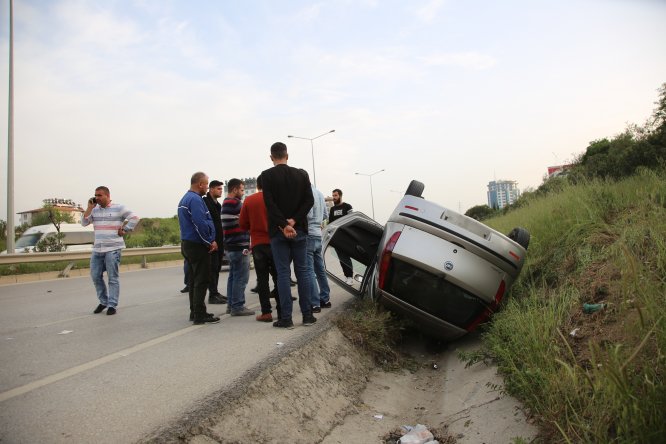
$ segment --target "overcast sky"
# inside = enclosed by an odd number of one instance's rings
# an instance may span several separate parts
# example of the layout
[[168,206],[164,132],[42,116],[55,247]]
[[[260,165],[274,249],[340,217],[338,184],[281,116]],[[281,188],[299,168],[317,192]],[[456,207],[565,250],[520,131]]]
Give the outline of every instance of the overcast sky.
[[[583,152],[590,141],[622,133],[628,123],[643,124],[653,111],[660,86],[666,79],[666,1],[634,0],[471,1],[327,0],[323,1],[185,0],[14,0],[15,163],[15,212],[41,207],[43,198],[60,197],[84,203],[98,184],[110,187],[113,201],[126,204],[141,217],[172,217],[194,171],[203,170],[214,180],[253,177],[270,166],[269,147],[276,140],[288,144],[290,165],[306,169],[313,179],[310,141],[286,138],[290,135],[313,138],[334,128],[335,132],[314,141],[316,183],[326,196],[339,187],[356,210],[372,214],[369,178],[355,174],[386,170],[372,177],[376,219],[385,221],[412,178],[425,182],[425,197],[457,211],[486,203],[487,182],[496,179],[516,180],[521,190],[538,187],[549,165],[565,163]],[[0,180],[0,218],[6,219],[9,1],[0,0]]]

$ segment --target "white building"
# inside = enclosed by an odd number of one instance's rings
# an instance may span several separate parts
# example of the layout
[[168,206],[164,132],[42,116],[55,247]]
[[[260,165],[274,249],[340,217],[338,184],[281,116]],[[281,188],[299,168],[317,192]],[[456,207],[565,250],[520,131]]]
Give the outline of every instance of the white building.
[[497,180],[489,182],[487,194],[489,207],[495,209],[500,209],[515,202],[520,196],[520,191],[517,186],[517,182],[508,180]]

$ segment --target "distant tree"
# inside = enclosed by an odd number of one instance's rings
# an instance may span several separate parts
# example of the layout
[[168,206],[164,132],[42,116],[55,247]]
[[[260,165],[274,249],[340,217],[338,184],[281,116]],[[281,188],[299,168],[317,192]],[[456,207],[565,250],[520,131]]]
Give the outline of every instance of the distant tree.
[[484,220],[496,214],[498,210],[491,209],[488,205],[484,204],[482,205],[478,205],[471,208],[466,211],[465,215],[480,221]]
[[0,219],[0,239],[2,240],[6,240],[7,236],[7,222],[3,220]]
[[652,116],[645,125],[641,126],[633,124],[627,126],[625,131],[611,139],[605,138],[591,142],[577,164],[573,175],[574,179],[581,176],[589,178],[605,178],[618,179],[634,174],[638,168],[643,167],[652,169],[661,168],[666,164],[666,82],[659,89],[659,99],[656,103],[657,107],[653,112]]
[[60,232],[60,225],[63,223],[74,223],[73,215],[69,212],[63,212],[50,205],[43,205],[45,210],[33,216],[32,221],[32,226],[51,224],[53,224],[59,234]]

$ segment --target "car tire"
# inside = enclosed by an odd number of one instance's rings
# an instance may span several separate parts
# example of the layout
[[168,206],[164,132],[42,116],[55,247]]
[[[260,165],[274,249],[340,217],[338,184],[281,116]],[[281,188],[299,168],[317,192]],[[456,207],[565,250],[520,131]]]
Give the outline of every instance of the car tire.
[[408,195],[417,197],[422,198],[422,194],[424,189],[424,185],[423,183],[416,180],[412,180],[409,185],[404,195]]
[[519,244],[527,250],[529,245],[530,240],[530,236],[529,232],[525,229],[520,227],[515,227],[508,235],[509,238]]

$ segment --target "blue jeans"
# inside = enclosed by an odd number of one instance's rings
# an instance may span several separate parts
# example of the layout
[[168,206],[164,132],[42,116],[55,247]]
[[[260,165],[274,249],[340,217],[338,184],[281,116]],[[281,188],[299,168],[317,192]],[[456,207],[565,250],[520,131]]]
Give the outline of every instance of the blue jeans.
[[271,248],[277,273],[278,290],[280,301],[281,318],[286,321],[291,320],[292,316],[293,306],[291,298],[291,287],[290,280],[291,270],[290,265],[293,260],[298,289],[300,311],[304,316],[311,315],[310,297],[310,277],[308,273],[306,246],[307,236],[305,232],[297,231],[297,236],[293,239],[287,239],[281,232],[271,238]]
[[227,250],[226,252],[229,263],[229,272],[227,284],[227,288],[228,306],[232,312],[242,310],[245,306],[245,297],[244,293],[249,280],[250,260],[249,254],[245,254],[241,251],[231,251]]
[[308,266],[311,283],[310,301],[311,307],[319,307],[329,301],[330,297],[330,289],[326,275],[322,253],[322,240],[320,236],[307,235],[307,248]]
[[[116,308],[118,304],[120,287],[119,282],[119,266],[121,258],[121,250],[119,249],[104,253],[93,252],[90,261],[90,270],[93,283],[95,287],[99,303],[108,307]],[[108,281],[108,291],[103,276],[106,270]]]

